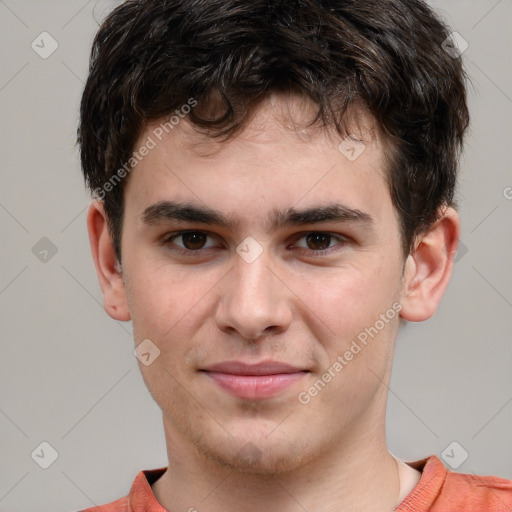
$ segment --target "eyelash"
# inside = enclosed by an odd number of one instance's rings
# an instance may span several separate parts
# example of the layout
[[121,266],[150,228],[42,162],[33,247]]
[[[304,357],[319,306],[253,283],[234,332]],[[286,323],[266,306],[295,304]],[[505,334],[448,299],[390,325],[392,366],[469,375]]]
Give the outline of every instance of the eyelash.
[[[308,251],[310,256],[317,257],[322,256],[341,249],[340,248],[348,245],[352,242],[348,237],[325,231],[306,231],[296,235],[293,244],[311,234],[323,234],[331,237],[338,241],[337,245],[330,247],[326,249],[316,250],[301,248],[303,250]],[[194,234],[198,233],[214,239],[214,235],[209,234],[208,232],[197,230],[183,230],[167,234],[161,241],[161,245],[170,246],[173,240],[187,234]],[[202,255],[203,251],[206,251],[214,247],[208,247],[195,250],[182,248],[177,246],[170,247],[173,251],[186,256]]]

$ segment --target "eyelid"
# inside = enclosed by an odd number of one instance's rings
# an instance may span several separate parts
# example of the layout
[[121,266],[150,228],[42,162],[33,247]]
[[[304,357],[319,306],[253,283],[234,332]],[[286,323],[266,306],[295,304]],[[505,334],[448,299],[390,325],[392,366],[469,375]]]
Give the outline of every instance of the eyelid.
[[209,233],[199,230],[186,229],[177,231],[169,232],[163,235],[158,241],[158,245],[169,251],[170,251],[176,255],[176,257],[181,256],[190,258],[204,256],[205,251],[210,251],[210,249],[214,248],[213,246],[201,248],[197,250],[193,250],[177,245],[173,240],[187,233],[202,233],[209,237],[213,236]]
[[311,255],[320,255],[328,253],[334,251],[338,250],[340,245],[345,246],[351,244],[352,240],[348,237],[337,233],[333,233],[328,231],[316,230],[310,230],[294,235],[293,240],[294,240],[292,245],[296,243],[299,240],[305,237],[310,234],[318,233],[330,236],[338,241],[336,245],[326,248],[327,249],[316,250],[300,247],[298,248],[309,252]]
[[[161,242],[163,244],[169,243],[176,238],[178,238],[183,235],[191,233],[199,233],[206,236],[210,238],[218,238],[218,235],[213,234],[208,232],[201,229],[182,229],[178,231],[174,231],[170,233],[167,233],[162,237]],[[196,252],[198,251],[193,251]]]

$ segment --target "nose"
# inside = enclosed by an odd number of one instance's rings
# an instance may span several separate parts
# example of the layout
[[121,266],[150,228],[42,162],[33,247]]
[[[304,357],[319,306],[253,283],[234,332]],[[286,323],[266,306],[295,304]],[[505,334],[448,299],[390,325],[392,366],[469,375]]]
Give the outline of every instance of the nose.
[[230,334],[237,333],[243,338],[253,341],[266,334],[278,334],[286,331],[292,320],[291,298],[292,294],[275,271],[271,269],[269,259],[264,251],[255,261],[248,263],[236,255],[235,265],[223,281],[223,287],[220,300],[215,314],[217,327],[222,331]]

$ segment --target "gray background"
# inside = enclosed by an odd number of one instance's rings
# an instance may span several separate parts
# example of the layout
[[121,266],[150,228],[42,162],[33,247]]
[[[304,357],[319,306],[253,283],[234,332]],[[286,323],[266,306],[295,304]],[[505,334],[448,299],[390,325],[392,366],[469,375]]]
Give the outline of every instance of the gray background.
[[[82,181],[74,143],[79,99],[87,72],[89,50],[99,17],[108,4],[94,1],[0,0],[0,58],[1,157],[0,222],[2,232],[0,279],[1,372],[0,377],[0,512],[67,512],[107,502],[126,494],[137,471],[167,465],[160,411],[147,393],[134,358],[130,324],[115,322],[105,314],[89,248],[85,220],[89,200]],[[456,264],[452,282],[436,316],[424,324],[408,324],[400,334],[390,392],[388,414],[388,436],[390,451],[407,461],[435,454],[453,464],[469,454],[457,470],[465,473],[492,474],[512,479],[512,380],[511,307],[512,199],[511,153],[512,83],[510,59],[512,4],[510,0],[440,0],[434,4],[470,45],[463,55],[474,86],[470,98],[472,125],[462,163],[459,194],[463,247]],[[58,458],[46,471],[37,464],[31,453],[45,440],[58,452]],[[30,46],[42,31],[48,31],[60,46],[44,60]],[[46,236],[58,250],[43,257]]]

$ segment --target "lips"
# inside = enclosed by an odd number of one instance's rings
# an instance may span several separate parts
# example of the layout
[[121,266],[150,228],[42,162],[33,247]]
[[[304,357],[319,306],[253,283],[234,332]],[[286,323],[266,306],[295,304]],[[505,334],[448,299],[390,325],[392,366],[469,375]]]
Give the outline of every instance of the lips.
[[205,369],[206,371],[210,371],[238,375],[269,375],[291,373],[303,371],[303,369],[289,365],[285,363],[270,361],[265,361],[255,364],[248,364],[237,361],[228,361],[226,362],[219,363]]
[[255,364],[249,364],[238,361],[227,361],[213,365],[202,370],[211,380],[223,390],[239,398],[255,400],[269,398],[278,394],[304,377],[310,371],[284,363],[273,361],[265,361]]

